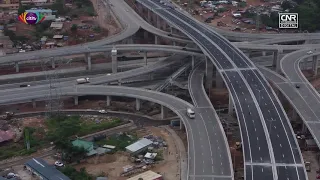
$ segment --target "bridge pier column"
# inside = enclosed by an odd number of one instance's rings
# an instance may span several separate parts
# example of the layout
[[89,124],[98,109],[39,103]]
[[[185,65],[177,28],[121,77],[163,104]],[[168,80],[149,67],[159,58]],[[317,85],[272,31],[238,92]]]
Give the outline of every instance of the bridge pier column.
[[174,27],[170,26],[170,32],[172,36],[173,34],[173,28]]
[[136,111],[139,111],[140,109],[141,103],[140,99],[136,99]]
[[19,63],[17,62],[15,62],[15,66],[17,74],[19,71]]
[[195,63],[195,57],[196,56],[192,55],[192,69],[194,69]]
[[51,59],[51,65],[54,70],[55,68],[55,61],[53,57],[49,58]]
[[280,72],[280,63],[279,52],[281,51],[277,50],[279,51],[274,51],[273,54],[273,67],[276,67],[276,72]]
[[157,35],[153,35],[155,36],[155,45],[159,44],[158,43],[158,36]]
[[167,27],[167,25],[166,21],[163,20],[162,25],[163,30],[166,31]]
[[133,37],[128,37],[127,40],[127,44],[133,44]]
[[217,70],[215,75],[217,76],[215,76],[216,88],[223,88],[223,81],[221,76],[218,70]]
[[167,108],[161,105],[161,119],[163,119],[167,117],[168,110],[167,109]]
[[228,110],[228,114],[231,115],[233,114],[233,104],[231,96],[231,93],[229,93],[229,101]]
[[210,90],[212,88],[213,74],[213,65],[211,61],[206,57],[206,79],[205,77],[206,82],[205,83],[206,89]]
[[106,96],[107,106],[110,106],[111,102],[111,97],[110,96]]
[[88,70],[91,71],[92,69],[91,57],[90,53],[86,53],[87,64],[88,66]]
[[244,53],[248,58],[250,58],[250,54],[251,52],[252,51],[248,50]]
[[302,123],[302,126],[301,133],[304,134],[308,132],[308,130],[305,124],[306,123]]
[[144,39],[148,39],[149,38],[148,34],[149,35],[148,31],[144,31]]
[[294,121],[298,119],[298,115],[296,111],[294,109],[292,112],[292,120],[294,120]]
[[161,29],[161,25],[160,18],[157,14],[156,19],[156,27],[159,29]]
[[176,42],[174,40],[173,42],[173,46],[176,46]]
[[118,62],[117,61],[117,50],[116,49],[112,49],[111,51],[112,61],[112,73],[117,73]]
[[120,78],[118,81],[118,86],[121,86],[122,84],[121,80],[122,81]]
[[266,51],[262,51],[262,56],[266,56]]
[[78,96],[74,96],[74,103],[77,107],[78,103]]
[[147,19],[150,24],[152,20],[151,19],[151,10],[148,9],[147,12]]
[[143,55],[144,59],[145,65],[146,67],[148,63],[147,55],[147,52],[144,52],[144,57]]
[[182,121],[180,119],[180,125],[179,123],[180,130],[183,130],[184,129],[184,125]]
[[33,98],[32,100],[32,104],[33,108],[36,108],[36,102]]
[[312,57],[313,61],[313,68],[314,76],[318,75],[317,74],[318,66],[318,61],[317,56],[314,56]]

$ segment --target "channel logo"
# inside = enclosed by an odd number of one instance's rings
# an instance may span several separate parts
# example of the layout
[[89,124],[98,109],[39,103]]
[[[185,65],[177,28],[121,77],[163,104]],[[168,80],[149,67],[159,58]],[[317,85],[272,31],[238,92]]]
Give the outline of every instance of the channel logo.
[[26,24],[31,24],[31,25],[40,23],[41,22],[45,19],[45,17],[42,13],[34,12],[26,12],[22,13],[22,14],[18,16],[18,20],[23,23]]

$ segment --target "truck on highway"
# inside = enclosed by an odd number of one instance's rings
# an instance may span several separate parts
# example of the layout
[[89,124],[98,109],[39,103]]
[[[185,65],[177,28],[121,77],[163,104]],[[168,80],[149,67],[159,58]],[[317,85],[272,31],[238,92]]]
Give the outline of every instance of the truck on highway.
[[77,84],[80,84],[89,83],[89,78],[80,78],[76,80]]

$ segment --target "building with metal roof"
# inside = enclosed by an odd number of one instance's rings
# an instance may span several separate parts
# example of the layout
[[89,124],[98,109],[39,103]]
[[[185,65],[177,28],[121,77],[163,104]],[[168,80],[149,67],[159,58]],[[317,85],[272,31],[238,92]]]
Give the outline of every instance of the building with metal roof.
[[87,152],[87,156],[91,156],[97,154],[97,152],[94,148],[94,146],[93,142],[81,140],[79,139],[72,141],[72,145],[80,148],[84,148]]
[[162,175],[161,175],[149,170],[150,171],[147,171],[138,175],[135,176],[128,179],[126,180],[139,180],[139,178],[142,178],[144,180],[163,180]]
[[39,158],[32,158],[25,163],[25,165],[27,169],[35,174],[41,178],[39,179],[48,180],[72,180],[66,176],[58,170],[53,166],[48,164],[43,159]]
[[138,141],[126,147],[126,150],[131,153],[136,154],[143,151],[144,150],[145,150],[151,145],[152,145],[153,142],[148,139],[144,138],[143,138]]

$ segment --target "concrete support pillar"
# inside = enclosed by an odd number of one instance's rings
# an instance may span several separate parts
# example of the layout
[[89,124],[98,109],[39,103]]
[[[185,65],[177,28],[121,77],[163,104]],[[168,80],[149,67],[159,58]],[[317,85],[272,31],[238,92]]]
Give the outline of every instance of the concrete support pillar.
[[78,96],[74,96],[74,103],[77,107],[78,103]]
[[305,58],[307,59],[304,59],[304,69],[307,70],[309,69],[308,64],[309,58]]
[[33,98],[32,103],[33,108],[36,108],[36,102]]
[[231,96],[231,93],[229,96],[229,101],[228,110],[228,114],[231,115],[233,114],[233,104]]
[[168,109],[165,107],[161,105],[161,119],[163,119],[167,117]]
[[159,36],[155,35],[155,45],[159,44],[158,43],[158,37]]
[[298,115],[296,111],[294,109],[292,112],[292,120],[294,120],[294,121],[298,119]]
[[170,32],[173,36],[173,28],[174,27],[170,26]]
[[150,24],[152,20],[151,19],[151,10],[148,9],[147,12],[147,19]]
[[157,14],[156,19],[156,27],[159,29],[161,29],[161,24],[160,20],[161,20],[159,16]]
[[212,88],[213,74],[213,65],[211,61],[206,57],[206,76],[205,81],[206,79],[205,85],[206,89],[210,89]]
[[262,51],[262,56],[266,56],[266,51]]
[[184,129],[184,125],[182,121],[180,119],[180,130],[183,130]]
[[219,72],[217,70],[216,72],[216,77],[215,75],[216,84],[216,88],[223,88],[223,81],[221,76]]
[[15,62],[15,66],[17,74],[19,71],[19,63],[17,62]]
[[54,70],[55,68],[55,62],[54,58],[51,58],[51,65]]
[[91,57],[90,53],[87,53],[86,56],[88,68],[89,71],[93,70],[92,69]]
[[312,57],[313,61],[313,68],[314,76],[318,75],[317,74],[318,66],[318,61],[317,56],[314,56]]
[[144,57],[143,55],[145,64],[147,67],[148,61],[147,56],[147,52],[144,52]]
[[144,38],[145,40],[149,38],[149,34],[148,31],[144,31]]
[[112,73],[117,73],[118,62],[117,61],[117,50],[116,49],[112,49],[111,51],[112,61]]
[[128,37],[127,40],[127,44],[133,44],[133,37]]
[[276,72],[280,72],[280,64],[279,51],[274,51],[273,54],[273,67],[276,67]]
[[141,15],[143,12],[143,8],[141,4],[139,4],[137,5],[138,11]]
[[251,52],[252,51],[248,50],[245,52],[245,55],[249,58],[250,58],[250,54]]
[[162,25],[163,30],[166,31],[167,27],[167,25],[166,21],[163,20]]
[[111,97],[110,96],[106,96],[107,106],[110,106],[111,104]]
[[196,56],[192,55],[192,69],[194,69],[195,63],[195,57]]
[[140,109],[141,104],[140,101],[141,103],[140,99],[136,99],[136,111],[139,111]]
[[176,42],[174,40],[173,42],[173,46],[176,46]]
[[302,126],[301,133],[304,134],[308,132],[308,130],[305,124],[306,123],[302,123]]

